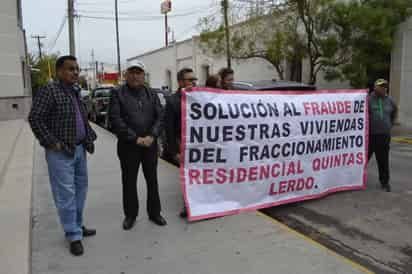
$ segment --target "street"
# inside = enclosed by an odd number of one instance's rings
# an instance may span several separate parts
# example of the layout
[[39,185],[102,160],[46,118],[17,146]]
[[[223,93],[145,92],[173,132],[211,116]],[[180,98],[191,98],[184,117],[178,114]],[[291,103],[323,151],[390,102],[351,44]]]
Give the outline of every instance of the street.
[[159,178],[163,212],[168,222],[167,227],[158,227],[148,221],[145,209],[145,186],[142,176],[139,176],[139,192],[142,207],[135,227],[130,231],[123,231],[121,227],[122,220],[120,170],[115,151],[115,137],[101,128],[96,128],[99,138],[97,144],[96,155],[89,157],[90,185],[86,211],[85,226],[97,228],[97,236],[84,239],[85,253],[82,257],[74,257],[69,253],[51,196],[43,150],[36,143],[34,155],[33,192],[32,274],[87,274],[164,274],[208,274],[212,273],[235,274],[259,274],[279,273],[294,274],[301,273],[310,274],[329,273],[327,274],[372,273],[362,266],[324,248],[264,216],[254,212],[190,223],[177,216],[182,205],[178,169],[162,160],[159,164]]
[[376,161],[372,157],[368,170],[368,182],[366,191],[344,192],[328,196],[322,199],[261,210],[266,214],[280,221],[326,246],[342,255],[351,259],[363,265],[376,273],[412,273],[412,216],[410,212],[412,205],[412,189],[410,173],[412,166],[412,144],[391,143],[391,176],[392,192],[388,193],[380,189]]

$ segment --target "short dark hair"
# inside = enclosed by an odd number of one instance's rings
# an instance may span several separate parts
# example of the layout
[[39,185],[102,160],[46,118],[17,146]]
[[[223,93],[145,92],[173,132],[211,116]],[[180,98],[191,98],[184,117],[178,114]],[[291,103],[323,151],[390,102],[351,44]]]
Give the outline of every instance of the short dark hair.
[[234,74],[234,73],[233,69],[229,68],[222,68],[219,72],[219,74],[222,80],[226,78],[228,75],[233,74]]
[[56,71],[60,69],[64,66],[64,62],[68,60],[75,61],[77,61],[76,57],[71,55],[60,56],[56,61],[56,64],[55,65]]
[[220,76],[217,74],[212,74],[214,75],[210,75],[207,79],[205,85],[207,87],[215,88],[219,88],[219,87],[218,83],[219,85]]
[[186,73],[193,73],[193,70],[190,68],[184,68],[180,70],[177,74],[177,80],[180,81],[184,80],[184,78]]

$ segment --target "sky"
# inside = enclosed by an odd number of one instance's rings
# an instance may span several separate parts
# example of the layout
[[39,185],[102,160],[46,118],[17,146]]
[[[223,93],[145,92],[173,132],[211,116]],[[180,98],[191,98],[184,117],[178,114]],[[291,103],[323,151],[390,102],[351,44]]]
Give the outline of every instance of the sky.
[[[114,0],[75,0],[75,13],[81,16],[75,19],[76,54],[82,67],[87,67],[91,63],[93,50],[95,60],[109,64],[117,63],[116,47],[114,13]],[[123,18],[119,22],[121,62],[125,63],[126,59],[154,49],[160,48],[165,45],[164,30],[164,19],[160,12],[160,6],[161,0],[119,0],[119,18]],[[37,41],[30,36],[35,35],[43,35],[47,37],[43,41],[43,52],[50,53],[69,54],[67,14],[67,0],[22,0],[23,10],[23,22],[26,33],[29,52],[38,55]],[[172,30],[177,41],[181,41],[199,33],[198,22],[201,17],[213,15],[220,16],[219,0],[172,0],[172,11],[169,15],[169,25]]]

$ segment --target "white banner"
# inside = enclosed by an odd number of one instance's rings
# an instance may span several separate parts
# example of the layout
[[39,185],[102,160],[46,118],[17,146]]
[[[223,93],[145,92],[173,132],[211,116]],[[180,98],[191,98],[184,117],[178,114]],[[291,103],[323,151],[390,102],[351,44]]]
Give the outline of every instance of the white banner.
[[203,88],[197,88],[190,92],[182,92],[182,138],[181,155],[183,156],[181,170],[181,180],[188,216],[191,221],[220,216],[293,202],[318,198],[333,192],[349,190],[364,189],[366,182],[368,125],[367,90],[293,91],[226,91]]

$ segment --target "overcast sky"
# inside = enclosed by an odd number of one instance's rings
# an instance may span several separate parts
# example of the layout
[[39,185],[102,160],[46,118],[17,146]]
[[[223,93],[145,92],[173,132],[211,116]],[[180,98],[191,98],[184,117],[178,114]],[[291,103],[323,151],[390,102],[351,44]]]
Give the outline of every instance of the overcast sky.
[[[75,19],[76,52],[80,62],[83,66],[91,61],[91,51],[94,50],[95,57],[98,61],[112,64],[116,64],[115,28],[114,19],[114,0],[75,0],[75,9],[80,18]],[[160,0],[119,0],[119,18],[129,18],[125,20],[121,20],[119,25],[120,37],[121,61],[125,62],[127,58],[164,46],[164,20],[160,13]],[[37,42],[30,36],[35,35],[44,35],[48,37],[43,41],[44,45],[43,50],[47,52],[58,52],[62,54],[67,54],[69,50],[68,38],[67,9],[67,0],[22,0],[23,8],[23,18],[27,39],[29,52],[38,55]],[[169,25],[174,32],[176,40],[183,40],[199,32],[197,25],[199,18],[214,14],[219,14],[219,1],[215,0],[173,0],[173,10],[169,15]],[[64,27],[59,37],[57,38],[59,28],[65,20]],[[104,18],[103,19],[87,18],[83,16]],[[57,40],[54,46],[53,40]]]

